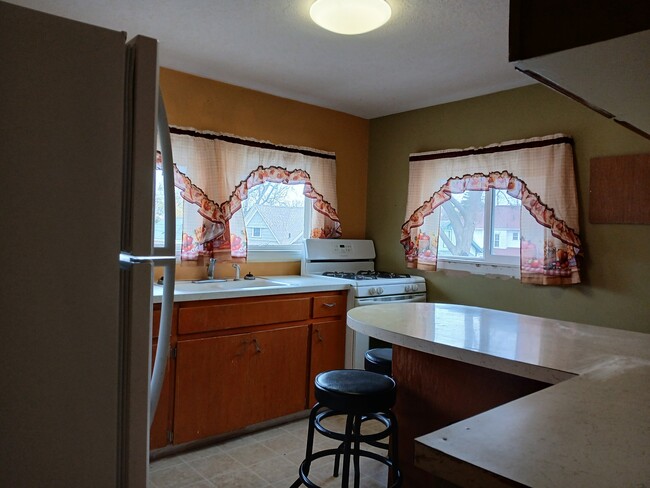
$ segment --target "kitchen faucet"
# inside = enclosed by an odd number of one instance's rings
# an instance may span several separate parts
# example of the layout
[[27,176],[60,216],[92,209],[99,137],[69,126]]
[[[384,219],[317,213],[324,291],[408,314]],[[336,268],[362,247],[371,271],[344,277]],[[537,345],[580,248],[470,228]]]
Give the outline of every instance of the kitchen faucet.
[[211,280],[214,279],[214,271],[215,265],[217,261],[215,258],[210,258],[207,271],[207,279]]
[[235,276],[234,281],[236,281],[240,280],[240,265],[235,263],[231,265],[235,270]]

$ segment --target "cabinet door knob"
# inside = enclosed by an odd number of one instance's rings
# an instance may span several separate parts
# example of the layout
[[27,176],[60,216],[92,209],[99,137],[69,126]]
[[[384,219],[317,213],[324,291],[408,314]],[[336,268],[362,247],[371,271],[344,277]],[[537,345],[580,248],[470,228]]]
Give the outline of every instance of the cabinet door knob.
[[316,329],[316,331],[319,342],[323,342],[324,340],[321,334],[321,333],[320,329]]
[[261,353],[262,351],[262,349],[257,339],[255,337],[253,340],[254,346],[255,344],[256,353]]

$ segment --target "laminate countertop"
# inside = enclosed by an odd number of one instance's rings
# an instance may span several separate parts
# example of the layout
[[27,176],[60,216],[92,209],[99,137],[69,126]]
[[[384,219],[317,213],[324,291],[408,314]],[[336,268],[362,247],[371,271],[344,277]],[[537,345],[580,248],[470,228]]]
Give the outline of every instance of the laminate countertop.
[[487,368],[549,383],[549,387],[415,439],[416,465],[445,479],[468,486],[597,487],[650,487],[650,334],[614,329],[468,306],[430,303],[376,305],[354,308],[348,312],[347,325],[357,331],[400,346]]
[[[174,302],[194,301],[276,295],[299,293],[307,293],[331,291],[348,290],[351,286],[330,278],[323,278],[315,276],[285,275],[281,276],[270,276],[251,281],[243,279],[235,282],[231,279],[209,283],[205,283],[189,281],[177,281],[174,293]],[[163,286],[156,284],[153,287],[153,303],[161,303]],[[266,286],[255,286],[259,284]]]

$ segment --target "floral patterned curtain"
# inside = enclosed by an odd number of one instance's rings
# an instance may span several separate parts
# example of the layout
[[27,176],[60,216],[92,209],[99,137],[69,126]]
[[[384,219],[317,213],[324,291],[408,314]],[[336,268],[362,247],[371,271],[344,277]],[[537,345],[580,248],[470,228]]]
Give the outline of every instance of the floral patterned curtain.
[[181,260],[196,260],[202,257],[218,257],[222,259],[246,258],[248,249],[246,232],[241,215],[242,201],[246,199],[251,188],[266,182],[282,183],[287,185],[304,184],[303,194],[313,201],[311,237],[324,238],[335,238],[341,236],[341,228],[336,209],[336,167],[334,154],[311,149],[288,146],[279,146],[266,142],[235,137],[230,135],[174,127],[170,127],[173,155],[175,163],[175,184],[185,202]]
[[548,285],[574,284],[581,282],[577,257],[582,250],[578,230],[578,207],[573,164],[573,140],[562,134],[501,143],[479,148],[437,151],[410,155],[409,186],[406,220],[402,227],[401,243],[404,247],[408,267],[432,271],[436,270],[441,205],[452,198],[452,194],[468,191],[506,190],[510,196],[521,200],[520,230],[521,234],[520,253],[521,282]]

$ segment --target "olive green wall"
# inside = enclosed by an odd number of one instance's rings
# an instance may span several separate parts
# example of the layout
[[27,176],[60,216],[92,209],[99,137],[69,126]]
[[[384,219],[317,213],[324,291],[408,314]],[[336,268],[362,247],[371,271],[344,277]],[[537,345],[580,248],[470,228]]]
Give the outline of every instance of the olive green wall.
[[[504,280],[474,276],[451,276],[440,273],[409,271],[424,276],[427,281],[429,301],[465,304],[611,327],[650,332],[650,225],[598,225],[588,223],[589,195],[589,164],[592,157],[650,152],[650,141],[623,128],[575,102],[540,85],[532,86],[375,119],[370,122],[370,147],[367,212],[367,237],[374,240],[377,248],[377,267],[393,271],[406,270],[399,238],[405,215],[409,154],[422,151],[476,146],[561,132],[573,136],[576,150],[576,171],[581,211],[580,232],[586,255],[582,284],[569,287],[545,287],[521,284],[516,280]],[[632,194],[621,198],[635,198]]]

